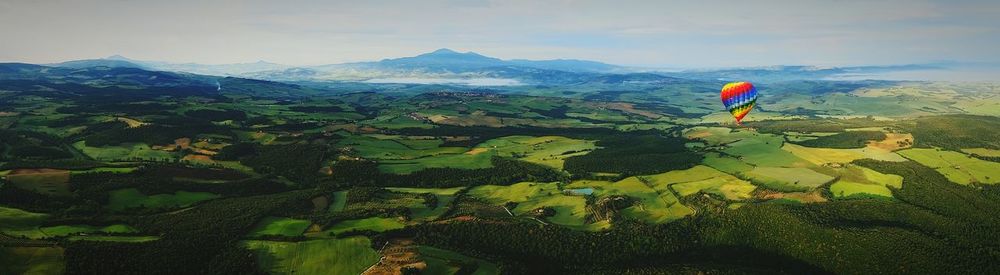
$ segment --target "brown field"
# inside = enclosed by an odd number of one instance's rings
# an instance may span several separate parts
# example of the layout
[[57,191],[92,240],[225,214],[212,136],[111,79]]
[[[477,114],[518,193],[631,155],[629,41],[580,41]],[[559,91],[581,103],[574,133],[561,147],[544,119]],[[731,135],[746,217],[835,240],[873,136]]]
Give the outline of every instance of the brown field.
[[769,190],[758,189],[754,197],[758,199],[764,200],[785,199],[789,199],[794,200],[805,203],[827,202],[828,200],[820,194],[819,189],[809,192],[793,192],[785,193]]
[[182,149],[187,149],[190,147],[191,143],[191,139],[189,138],[179,138],[174,141],[176,145]]
[[43,168],[37,169],[13,169],[6,177],[15,187],[40,193],[54,195],[70,195],[68,183],[70,175],[70,171],[66,170]]
[[388,274],[395,275],[402,274],[402,268],[409,267],[424,270],[428,264],[420,259],[417,247],[413,241],[409,239],[391,239],[387,245],[379,251],[383,256],[380,261],[362,273],[364,275],[377,275]]
[[635,109],[634,105],[630,103],[618,103],[609,103],[602,106],[609,109],[616,110],[628,113],[644,116],[648,118],[655,119],[662,117],[662,115],[650,111]]
[[358,127],[356,124],[350,123],[352,124],[336,124],[325,127],[324,130],[330,132],[335,132],[341,130],[343,130],[349,132],[354,133],[358,131]]
[[123,122],[127,124],[129,129],[130,128],[134,128],[150,124],[135,119],[124,117],[115,117],[114,120]]
[[182,160],[197,162],[211,163],[215,162],[209,156],[203,155],[190,154],[183,157]]
[[474,148],[466,152],[465,153],[465,154],[470,155],[475,155],[486,152],[489,150],[486,148]]
[[211,156],[216,155],[217,153],[216,151],[206,150],[207,149],[194,148],[192,151],[199,154]]
[[695,139],[709,137],[713,135],[713,133],[709,131],[699,131],[688,135],[687,137],[690,139]]
[[157,150],[169,151],[171,152],[180,149],[186,149],[190,148],[191,142],[191,138],[180,138],[175,140],[173,144],[161,145],[154,145],[149,148]]
[[[446,117],[433,122],[440,124],[453,125],[460,126],[476,126],[499,127],[503,127],[504,125],[502,120],[498,117],[488,116],[471,115],[467,116]],[[434,120],[434,116],[431,117],[432,121]]]
[[328,197],[324,196],[320,196],[315,198],[314,197],[311,201],[313,204],[315,213],[316,212],[321,212],[326,211],[327,208],[329,204],[329,200]]
[[[891,151],[908,148],[912,146],[914,140],[912,134],[906,133],[907,134],[895,133],[886,133],[886,139],[881,141],[873,141],[868,143],[866,147],[874,148]],[[904,142],[908,140],[909,142],[905,145],[901,145],[900,142]]]

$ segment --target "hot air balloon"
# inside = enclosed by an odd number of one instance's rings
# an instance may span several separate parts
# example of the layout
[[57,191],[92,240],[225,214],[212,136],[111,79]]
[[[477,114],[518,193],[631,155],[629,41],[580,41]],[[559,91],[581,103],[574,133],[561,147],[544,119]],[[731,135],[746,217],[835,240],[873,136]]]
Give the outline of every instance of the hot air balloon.
[[758,96],[757,91],[753,85],[749,82],[730,82],[732,83],[725,84],[721,91],[721,99],[725,107],[733,116],[736,120],[738,124],[742,125],[741,121],[753,108]]

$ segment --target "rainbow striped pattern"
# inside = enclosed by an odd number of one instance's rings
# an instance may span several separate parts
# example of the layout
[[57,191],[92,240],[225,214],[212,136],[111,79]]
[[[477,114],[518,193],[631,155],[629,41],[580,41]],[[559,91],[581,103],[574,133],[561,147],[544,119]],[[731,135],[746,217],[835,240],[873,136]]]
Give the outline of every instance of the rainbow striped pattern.
[[754,86],[749,82],[731,82],[724,86],[721,91],[721,99],[727,110],[731,113],[738,123],[753,109],[758,95]]

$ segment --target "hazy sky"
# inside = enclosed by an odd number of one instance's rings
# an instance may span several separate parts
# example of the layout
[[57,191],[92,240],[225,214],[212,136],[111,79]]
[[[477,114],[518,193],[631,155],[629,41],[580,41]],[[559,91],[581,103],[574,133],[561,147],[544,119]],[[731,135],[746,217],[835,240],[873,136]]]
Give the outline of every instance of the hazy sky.
[[790,64],[835,65],[893,64],[948,60],[1000,62],[1000,1],[935,1],[917,0],[883,1],[586,1],[569,0],[553,1],[401,1],[379,0],[334,1],[80,1],[0,0],[0,60],[39,63],[110,56],[117,53],[134,59],[217,64],[263,60],[294,65],[310,65],[372,60],[413,55],[444,47],[507,59],[516,58],[539,59],[564,58],[589,59],[624,65],[674,67],[718,67]]

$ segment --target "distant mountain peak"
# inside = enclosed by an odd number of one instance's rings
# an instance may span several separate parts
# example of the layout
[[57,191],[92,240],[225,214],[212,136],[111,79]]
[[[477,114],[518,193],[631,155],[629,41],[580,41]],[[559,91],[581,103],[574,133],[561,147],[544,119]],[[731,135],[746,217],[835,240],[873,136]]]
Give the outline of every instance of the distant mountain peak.
[[132,60],[128,58],[118,54],[114,54],[116,55],[109,56],[103,59],[114,60],[120,60],[124,61],[128,61]]
[[457,53],[459,52],[446,48],[440,48],[430,53],[435,54],[452,54]]

